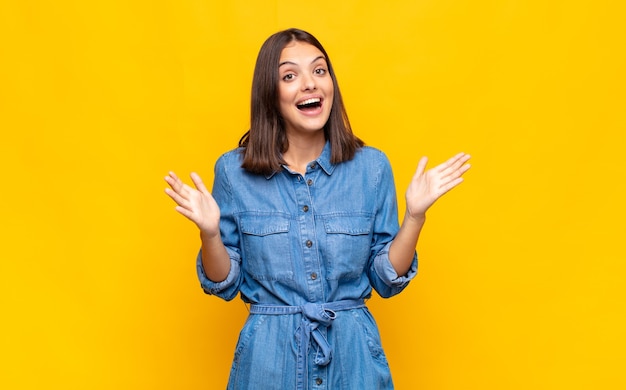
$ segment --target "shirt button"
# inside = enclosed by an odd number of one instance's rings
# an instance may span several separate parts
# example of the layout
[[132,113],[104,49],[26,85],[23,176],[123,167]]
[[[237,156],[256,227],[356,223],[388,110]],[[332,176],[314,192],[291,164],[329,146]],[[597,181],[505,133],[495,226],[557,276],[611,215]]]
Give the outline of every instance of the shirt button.
[[307,240],[306,243],[305,243],[308,248],[311,248],[313,244],[311,240]]
[[307,183],[310,187],[313,183],[313,180],[312,179],[308,179],[307,182]]
[[304,212],[308,212],[309,210],[309,208],[306,204],[304,207],[303,205],[303,210]]
[[311,169],[315,169],[316,167],[316,163],[313,163],[309,165],[310,170]]
[[317,275],[314,271],[312,274],[311,272],[311,278],[312,280],[316,280],[317,279]]
[[320,377],[316,378],[315,382],[317,385],[321,385],[323,382],[322,378],[318,378]]

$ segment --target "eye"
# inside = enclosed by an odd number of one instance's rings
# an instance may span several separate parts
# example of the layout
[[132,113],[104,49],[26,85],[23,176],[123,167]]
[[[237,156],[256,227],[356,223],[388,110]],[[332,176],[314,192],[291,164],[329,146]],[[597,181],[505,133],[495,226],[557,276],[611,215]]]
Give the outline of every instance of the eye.
[[287,73],[289,74],[284,75],[282,78],[283,81],[290,81],[294,79],[295,77],[296,76],[292,73]]
[[327,72],[328,71],[324,68],[318,68],[314,70],[315,74],[320,75],[325,75]]

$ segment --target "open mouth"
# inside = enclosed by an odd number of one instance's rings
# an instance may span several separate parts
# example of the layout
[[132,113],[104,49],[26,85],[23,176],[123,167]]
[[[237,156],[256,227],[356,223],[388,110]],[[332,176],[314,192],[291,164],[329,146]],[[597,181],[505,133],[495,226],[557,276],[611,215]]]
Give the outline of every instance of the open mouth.
[[296,104],[297,108],[302,111],[306,111],[315,110],[321,107],[322,100],[319,98],[310,98]]

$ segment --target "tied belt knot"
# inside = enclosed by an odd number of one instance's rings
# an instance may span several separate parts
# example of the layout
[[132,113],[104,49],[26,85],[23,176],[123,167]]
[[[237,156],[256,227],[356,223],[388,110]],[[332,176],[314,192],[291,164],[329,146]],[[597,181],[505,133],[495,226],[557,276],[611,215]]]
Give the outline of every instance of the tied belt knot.
[[310,345],[314,343],[317,347],[314,363],[320,366],[325,366],[329,364],[332,358],[332,348],[324,334],[319,328],[328,328],[336,317],[336,311],[348,310],[365,307],[364,299],[357,300],[345,300],[326,303],[309,303],[299,306],[288,306],[274,305],[252,304],[250,308],[250,314],[281,315],[286,315],[300,313],[302,314],[302,320],[299,328],[296,333],[297,337],[300,341],[299,345],[297,361],[297,389],[302,390],[307,389],[308,377],[308,356]]

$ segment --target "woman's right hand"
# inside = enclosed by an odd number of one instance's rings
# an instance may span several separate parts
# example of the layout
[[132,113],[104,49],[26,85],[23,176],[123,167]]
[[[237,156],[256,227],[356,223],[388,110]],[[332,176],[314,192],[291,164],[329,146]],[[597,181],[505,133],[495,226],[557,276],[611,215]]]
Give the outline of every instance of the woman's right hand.
[[200,176],[196,173],[191,173],[191,178],[196,188],[195,189],[184,183],[172,171],[164,178],[171,188],[166,188],[165,191],[174,201],[177,205],[175,209],[181,214],[196,224],[203,234],[212,237],[220,234],[219,227],[220,211],[216,202],[205,186]]

